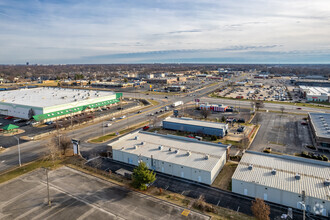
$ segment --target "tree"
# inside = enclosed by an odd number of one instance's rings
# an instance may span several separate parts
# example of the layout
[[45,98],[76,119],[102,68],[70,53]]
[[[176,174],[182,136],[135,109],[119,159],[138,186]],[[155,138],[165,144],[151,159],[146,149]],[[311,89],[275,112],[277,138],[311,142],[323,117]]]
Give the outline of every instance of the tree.
[[128,79],[126,78],[124,78],[124,82],[127,83],[128,81]]
[[255,102],[255,106],[257,110],[258,112],[259,110],[259,109],[264,107],[264,102],[262,101],[257,101]]
[[251,208],[253,215],[257,218],[255,219],[262,220],[268,220],[270,219],[269,214],[270,216],[270,207],[266,204],[265,204],[264,200],[260,199],[261,198],[256,198],[256,200],[251,202],[253,203],[252,204]]
[[64,134],[60,134],[54,137],[55,141],[57,141],[57,145],[60,150],[62,150],[62,154],[65,155],[67,149],[69,149],[72,145],[71,139],[67,136]]
[[221,120],[222,122],[226,122],[226,117],[224,116],[222,116]]
[[283,107],[282,105],[280,108],[282,115],[285,109],[284,105]]
[[149,184],[155,181],[156,179],[156,174],[152,171],[149,170],[147,166],[144,162],[140,162],[138,166],[134,169],[132,177],[133,177],[133,183],[132,183],[134,187],[139,189],[142,190],[146,190],[147,188],[147,184]]
[[46,144],[47,150],[49,152],[47,152],[51,161],[53,162],[53,166],[55,166],[55,162],[60,156],[59,147],[58,149],[58,144],[57,144],[55,139],[53,138],[54,139],[50,139],[50,141]]
[[35,111],[31,108],[28,113],[28,116],[30,120],[33,119],[34,114],[35,116]]
[[205,120],[211,113],[211,110],[207,109],[202,109],[201,108],[200,113],[202,116],[202,118],[203,116]]

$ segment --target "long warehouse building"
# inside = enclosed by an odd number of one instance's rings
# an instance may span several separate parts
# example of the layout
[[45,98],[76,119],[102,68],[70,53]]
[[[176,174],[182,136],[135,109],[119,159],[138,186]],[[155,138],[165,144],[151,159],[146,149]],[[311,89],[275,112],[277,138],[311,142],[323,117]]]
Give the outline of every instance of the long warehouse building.
[[314,144],[320,149],[325,150],[329,152],[330,150],[330,114],[328,113],[310,113],[309,112],[308,117],[310,123],[310,127],[312,132],[312,139]]
[[150,169],[167,174],[211,185],[226,162],[230,145],[225,145],[205,142],[183,137],[171,135],[165,135],[141,131],[139,132],[131,133],[110,144],[112,159],[137,166],[141,160],[145,162]]
[[223,137],[227,135],[228,131],[228,124],[211,122],[206,121],[194,120],[191,118],[184,118],[186,117],[179,118],[175,118],[169,117],[164,120],[163,119],[162,125],[164,129],[165,129],[190,132],[195,133],[199,133],[207,135],[214,135],[219,137]]
[[[255,198],[261,198],[267,201],[294,208],[302,209],[305,205],[307,212],[325,216],[329,216],[330,206],[330,163],[326,162],[292,156],[268,154],[250,151],[246,151],[241,160],[232,177],[232,192]],[[305,200],[302,206],[303,199]]]
[[113,104],[119,102],[122,95],[122,93],[117,93],[105,91],[82,90],[74,89],[57,88],[47,87],[41,87],[43,88],[24,89],[0,92],[0,114],[17,117],[17,118],[30,119],[34,118],[35,120],[40,121],[54,118],[58,118],[82,112],[89,109],[92,109]]

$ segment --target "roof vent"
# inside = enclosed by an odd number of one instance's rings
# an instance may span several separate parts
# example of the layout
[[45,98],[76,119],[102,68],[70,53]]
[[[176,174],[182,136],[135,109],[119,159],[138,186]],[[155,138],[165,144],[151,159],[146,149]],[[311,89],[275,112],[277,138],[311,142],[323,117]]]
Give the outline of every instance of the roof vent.
[[253,169],[253,165],[251,164],[249,164],[248,169],[251,170]]
[[141,145],[144,145],[145,143],[146,142],[141,142]]
[[124,150],[126,148],[122,147],[121,150]]
[[164,149],[163,148],[163,146],[161,145],[157,148],[160,150]]
[[176,150],[174,151],[176,155],[177,154],[179,153],[179,150]]
[[137,149],[139,147],[136,145],[134,145],[134,149]]
[[207,153],[204,157],[205,160],[208,160],[209,159],[209,155]]
[[272,169],[271,173],[272,175],[276,175],[276,169]]
[[169,151],[172,151],[172,148],[169,148]]
[[295,175],[295,179],[298,180],[300,180],[301,177],[299,173],[296,173]]
[[138,136],[135,136],[135,140],[138,140]]
[[186,155],[189,156],[191,155],[191,152],[189,151],[187,151]]
[[327,178],[324,182],[324,186],[330,186],[330,180],[328,179]]

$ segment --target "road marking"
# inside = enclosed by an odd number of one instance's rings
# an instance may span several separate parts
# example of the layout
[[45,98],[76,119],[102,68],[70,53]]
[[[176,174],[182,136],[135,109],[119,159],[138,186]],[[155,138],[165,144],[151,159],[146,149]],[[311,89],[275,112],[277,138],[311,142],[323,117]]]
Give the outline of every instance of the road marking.
[[184,209],[182,213],[181,214],[181,215],[186,216],[188,216],[190,212],[190,210]]

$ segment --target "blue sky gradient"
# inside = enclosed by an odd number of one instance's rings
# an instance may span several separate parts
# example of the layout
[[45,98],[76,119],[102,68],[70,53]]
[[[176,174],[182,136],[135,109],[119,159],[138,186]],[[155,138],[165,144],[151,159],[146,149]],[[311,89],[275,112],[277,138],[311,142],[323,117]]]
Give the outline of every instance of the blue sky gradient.
[[44,64],[97,63],[167,63],[171,62],[204,63],[330,63],[330,2],[326,0],[234,0],[205,0],[201,1],[193,0],[122,0],[118,1],[104,0],[93,1],[79,0],[0,0],[0,64],[17,64],[26,62]]

